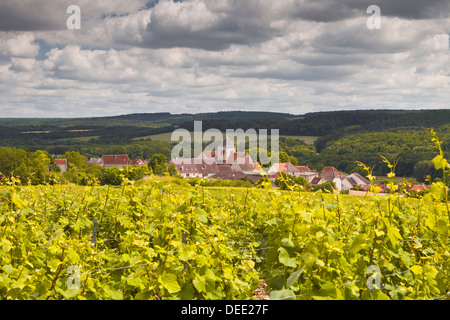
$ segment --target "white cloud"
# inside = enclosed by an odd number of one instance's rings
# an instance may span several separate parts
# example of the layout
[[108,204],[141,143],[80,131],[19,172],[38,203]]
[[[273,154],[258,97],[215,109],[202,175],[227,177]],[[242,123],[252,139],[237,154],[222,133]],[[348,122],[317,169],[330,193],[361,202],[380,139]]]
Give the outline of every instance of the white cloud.
[[0,54],[5,56],[18,57],[35,57],[39,52],[39,44],[34,43],[35,37],[33,33],[28,32],[24,33],[20,32],[8,33],[2,32],[0,35]]
[[[21,29],[29,31],[16,31],[18,23],[0,22],[0,33],[0,111],[12,116],[41,116],[106,115],[136,112],[202,112],[235,109],[281,111],[296,113],[335,109],[399,107],[420,108],[432,104],[448,109],[450,72],[449,47],[450,20],[440,18],[446,7],[446,2],[431,0],[441,11],[426,9],[420,1],[412,0],[406,10],[382,0],[382,30],[368,30],[366,24],[365,1],[344,0],[339,7],[334,1],[194,0],[179,2],[161,1],[152,8],[145,7],[147,1],[69,1],[81,6],[82,30],[68,30],[65,26],[65,0],[54,7],[55,2],[44,0],[31,18],[28,6],[6,0],[0,6],[22,23],[29,22]],[[27,112],[17,111],[16,105],[22,106]]]

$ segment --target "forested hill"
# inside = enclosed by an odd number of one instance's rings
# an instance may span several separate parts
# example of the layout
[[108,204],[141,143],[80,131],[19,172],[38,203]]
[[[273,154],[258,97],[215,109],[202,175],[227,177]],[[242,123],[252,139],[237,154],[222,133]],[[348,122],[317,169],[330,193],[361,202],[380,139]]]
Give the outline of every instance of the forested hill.
[[[233,129],[279,129],[281,135],[292,135],[315,136],[323,137],[331,134],[335,136],[347,132],[381,131],[401,127],[419,127],[424,128],[437,127],[450,122],[450,109],[442,110],[420,110],[416,111],[394,110],[369,110],[347,111],[321,112],[298,115],[284,113],[231,111],[226,112],[191,114],[149,113],[124,115],[108,117],[63,119],[0,119],[0,143],[5,144],[5,139],[19,140],[30,139],[45,140],[92,136],[105,140],[127,142],[136,137],[158,133],[171,132],[177,127],[193,129],[195,120],[202,120],[204,129],[216,128],[220,130]],[[37,133],[47,133],[45,136]],[[25,137],[23,132],[29,133]]]
[[415,111],[393,110],[370,110],[321,112],[298,115],[284,113],[231,111],[227,112],[192,114],[149,113],[123,115],[109,117],[62,119],[0,119],[0,146],[16,146],[31,149],[48,145],[79,144],[95,143],[100,144],[125,144],[130,143],[136,138],[162,133],[171,132],[177,128],[185,128],[193,131],[195,120],[201,120],[203,130],[214,128],[224,131],[228,129],[279,129],[281,135],[307,136],[320,137],[316,144],[318,151],[322,150],[329,142],[349,133],[381,131],[402,127],[425,128],[438,127],[445,124],[450,123],[450,110],[425,110]]
[[[229,119],[220,119],[213,117],[207,119],[203,119],[203,128],[216,128],[222,130],[227,128],[258,129],[262,128],[271,129],[280,129],[280,133],[284,135],[299,135],[324,136],[335,130],[343,132],[345,128],[355,131],[379,131],[399,127],[436,127],[450,122],[450,109],[443,110],[420,110],[416,111],[394,110],[369,110],[347,111],[321,112],[287,117],[286,115],[280,114],[273,114],[270,118],[256,117]],[[189,129],[193,128],[192,120],[179,125]]]
[[[149,113],[124,115],[108,117],[65,119],[0,119],[0,147],[22,148],[31,151],[44,150],[54,155],[61,155],[69,151],[76,151],[87,157],[97,157],[103,154],[126,153],[132,158],[150,158],[155,152],[170,156],[173,146],[166,140],[158,140],[157,136],[167,136],[177,128],[194,129],[194,121],[201,120],[203,132],[213,127],[224,132],[228,129],[279,129],[282,136],[294,136],[294,139],[281,139],[281,150],[296,158],[299,164],[306,164],[313,168],[319,168],[325,165],[331,165],[345,172],[352,172],[357,169],[354,161],[361,161],[371,165],[376,165],[377,174],[386,172],[379,154],[399,160],[398,173],[403,176],[412,176],[419,164],[430,172],[435,151],[425,130],[434,127],[442,139],[444,150],[450,150],[450,109],[409,111],[401,110],[371,110],[320,112],[303,114],[234,111],[226,112],[194,114]],[[315,141],[313,146],[302,141]],[[306,136],[311,139],[302,140],[299,136]]]
[[[398,127],[436,127],[450,122],[450,109],[442,109],[440,110],[420,110],[416,111],[398,110],[369,110],[320,112],[294,115],[286,113],[233,111],[212,113],[188,114],[153,113],[143,113],[104,117],[80,118],[63,118],[59,119],[45,118],[0,118],[0,128],[5,129],[28,131],[49,131],[95,129],[110,127],[142,127],[146,128],[165,127],[168,133],[174,126],[185,127],[193,127],[193,121],[203,120],[203,128],[232,129],[240,128],[245,129],[253,128],[258,129],[280,129],[280,133],[286,135],[300,135],[323,136],[334,130],[341,130],[352,125],[352,130],[370,131],[381,130]],[[1,139],[7,133],[3,129]]]

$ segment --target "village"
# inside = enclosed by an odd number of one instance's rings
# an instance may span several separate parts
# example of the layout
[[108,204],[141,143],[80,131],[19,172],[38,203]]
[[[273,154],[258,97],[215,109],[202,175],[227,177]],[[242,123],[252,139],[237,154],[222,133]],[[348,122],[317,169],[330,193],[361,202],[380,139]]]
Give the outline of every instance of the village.
[[[327,182],[333,182],[337,192],[347,192],[354,195],[364,195],[370,190],[370,181],[357,172],[346,174],[341,172],[332,166],[326,166],[320,171],[311,170],[307,165],[295,166],[291,162],[279,163],[274,163],[268,168],[262,168],[247,152],[237,152],[235,147],[231,140],[227,138],[222,145],[218,147],[216,151],[204,151],[194,159],[185,158],[167,161],[167,165],[173,165],[176,169],[178,175],[184,178],[217,179],[234,181],[239,180],[247,180],[253,183],[257,182],[263,177],[271,182],[275,188],[275,181],[280,178],[281,174],[304,178],[307,182],[309,187],[319,186]],[[107,168],[115,167],[120,168],[127,166],[139,166],[148,165],[149,160],[137,159],[131,161],[126,153],[116,155],[104,155],[100,158],[91,158],[88,163],[90,165],[97,165]],[[68,167],[66,159],[56,159],[55,164],[60,167],[62,173],[66,172]],[[430,188],[425,185],[411,185],[406,187],[408,190],[418,192]],[[377,184],[379,191],[378,195],[384,195],[389,194],[389,190],[387,186],[383,184]],[[403,185],[399,185],[399,190]]]

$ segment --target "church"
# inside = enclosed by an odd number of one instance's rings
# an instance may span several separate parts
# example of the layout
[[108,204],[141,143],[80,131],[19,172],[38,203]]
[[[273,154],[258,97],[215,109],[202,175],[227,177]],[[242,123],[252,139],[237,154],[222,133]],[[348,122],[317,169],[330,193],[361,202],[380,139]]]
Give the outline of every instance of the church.
[[203,151],[194,159],[177,159],[176,165],[173,161],[169,162],[174,164],[179,174],[184,177],[213,178],[216,176],[221,176],[231,174],[236,174],[236,172],[241,172],[247,175],[260,175],[260,168],[258,164],[254,162],[249,153],[243,152],[237,152],[234,144],[228,136],[227,136],[221,145],[217,146],[214,151]]

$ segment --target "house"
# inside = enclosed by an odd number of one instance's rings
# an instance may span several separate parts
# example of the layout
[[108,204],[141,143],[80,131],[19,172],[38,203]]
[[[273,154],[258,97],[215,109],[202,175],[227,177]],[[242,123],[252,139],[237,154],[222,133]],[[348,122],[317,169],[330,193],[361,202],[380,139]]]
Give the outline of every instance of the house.
[[326,166],[326,168],[325,166],[321,172],[322,173],[338,173],[338,174],[340,173],[335,167],[331,166]]
[[129,155],[103,155],[102,158],[103,167],[107,168],[114,167],[122,168],[122,167],[131,165],[131,162],[128,156]]
[[260,168],[259,164],[239,164],[237,161],[230,166],[230,169],[234,172],[242,172],[248,175],[259,175],[260,173],[259,168],[260,170]]
[[263,179],[265,178],[260,174],[262,173],[257,173],[259,174],[247,174],[246,176],[249,181],[254,184],[255,183],[259,182],[262,178]]
[[201,164],[197,164],[191,159],[178,159],[177,164],[170,160],[169,164],[174,164],[176,169],[181,176],[185,178],[209,178],[216,174],[221,173],[220,169],[216,163],[210,163],[203,160]]
[[280,172],[275,172],[277,173],[267,174],[267,176],[265,178],[269,179],[273,184],[276,180],[277,179],[281,177],[281,176]]
[[148,161],[146,160],[140,159],[136,159],[132,161],[131,164],[132,165],[141,166],[148,165]]
[[342,179],[341,186],[341,190],[348,190],[353,188],[358,185],[356,181],[352,178],[348,176],[343,181]]
[[319,176],[315,177],[314,177],[309,184],[312,185],[318,185],[322,184],[325,180],[321,177],[317,177]]
[[430,186],[422,185],[414,185],[408,190],[415,191],[419,191],[426,190],[430,189]]
[[361,174],[356,173],[352,173],[342,180],[341,185],[341,190],[348,190],[354,187],[355,186],[363,187],[368,186],[370,186],[370,181],[360,175]]
[[295,166],[300,173],[308,173],[313,171],[307,166]]
[[[322,183],[326,181],[330,181],[334,183],[335,184],[338,191],[342,191],[342,183],[343,181],[346,177],[346,175],[341,173],[335,169],[332,169],[328,170],[323,170],[318,174],[318,178],[322,178]],[[334,167],[330,167],[328,168],[332,168]]]
[[313,179],[319,175],[319,172],[313,171],[307,166],[294,166],[296,167],[298,171],[298,172],[294,174],[299,177],[302,177],[308,181],[309,184]]
[[348,181],[354,185],[362,186],[366,186],[370,185],[370,181],[365,178],[359,174],[357,173],[353,173],[348,176],[347,177]]
[[68,168],[67,160],[65,159],[55,159],[55,165],[59,167],[60,168],[60,172],[63,173],[67,172]]
[[230,172],[232,171],[231,166],[225,165],[217,165],[218,168],[220,173],[225,172]]
[[102,166],[103,165],[102,158],[90,158],[89,162],[88,160],[88,165],[92,165],[93,164]]
[[300,172],[299,171],[291,162],[286,162],[288,163],[274,163],[269,169],[267,173],[270,174],[274,174],[277,172],[279,172],[291,175],[299,176]]
[[200,153],[197,157],[197,159],[201,159],[206,161],[209,163],[215,162],[217,164],[228,164],[227,160],[232,154],[236,153],[236,149],[232,141],[227,137],[226,138],[221,145],[217,146],[216,150],[214,151],[204,151]]
[[336,168],[332,167],[327,167],[319,173],[318,177],[322,178],[323,182],[327,181],[331,181],[335,184],[338,191],[343,191],[348,190],[352,188],[356,185],[361,187],[370,185],[370,182],[359,174],[357,173],[353,173],[349,175],[344,174],[339,172]]
[[405,189],[405,190],[419,192],[424,190],[428,190],[432,187],[423,184],[419,185],[406,185],[398,184],[398,190]]
[[209,163],[213,163],[214,162],[219,165],[231,165],[235,163],[242,164],[254,164],[253,160],[249,154],[245,152],[236,152],[236,149],[232,141],[227,136],[222,145],[217,146],[216,151],[204,151],[200,153],[197,157],[197,159],[202,159]]
[[217,147],[215,151],[203,151],[195,159],[181,159],[177,158],[176,161],[171,160],[169,163],[174,164],[179,174],[184,177],[190,177],[209,178],[220,173],[222,177],[230,177],[234,179],[237,177],[235,173],[239,172],[245,175],[259,175],[259,165],[254,163],[253,160],[249,154],[245,152],[236,152],[236,149],[232,141],[227,136],[223,143]]
[[[218,163],[218,153],[215,151],[204,151],[200,153],[200,155],[195,159],[199,159],[203,160],[208,163]],[[194,162],[193,160],[192,163]]]

